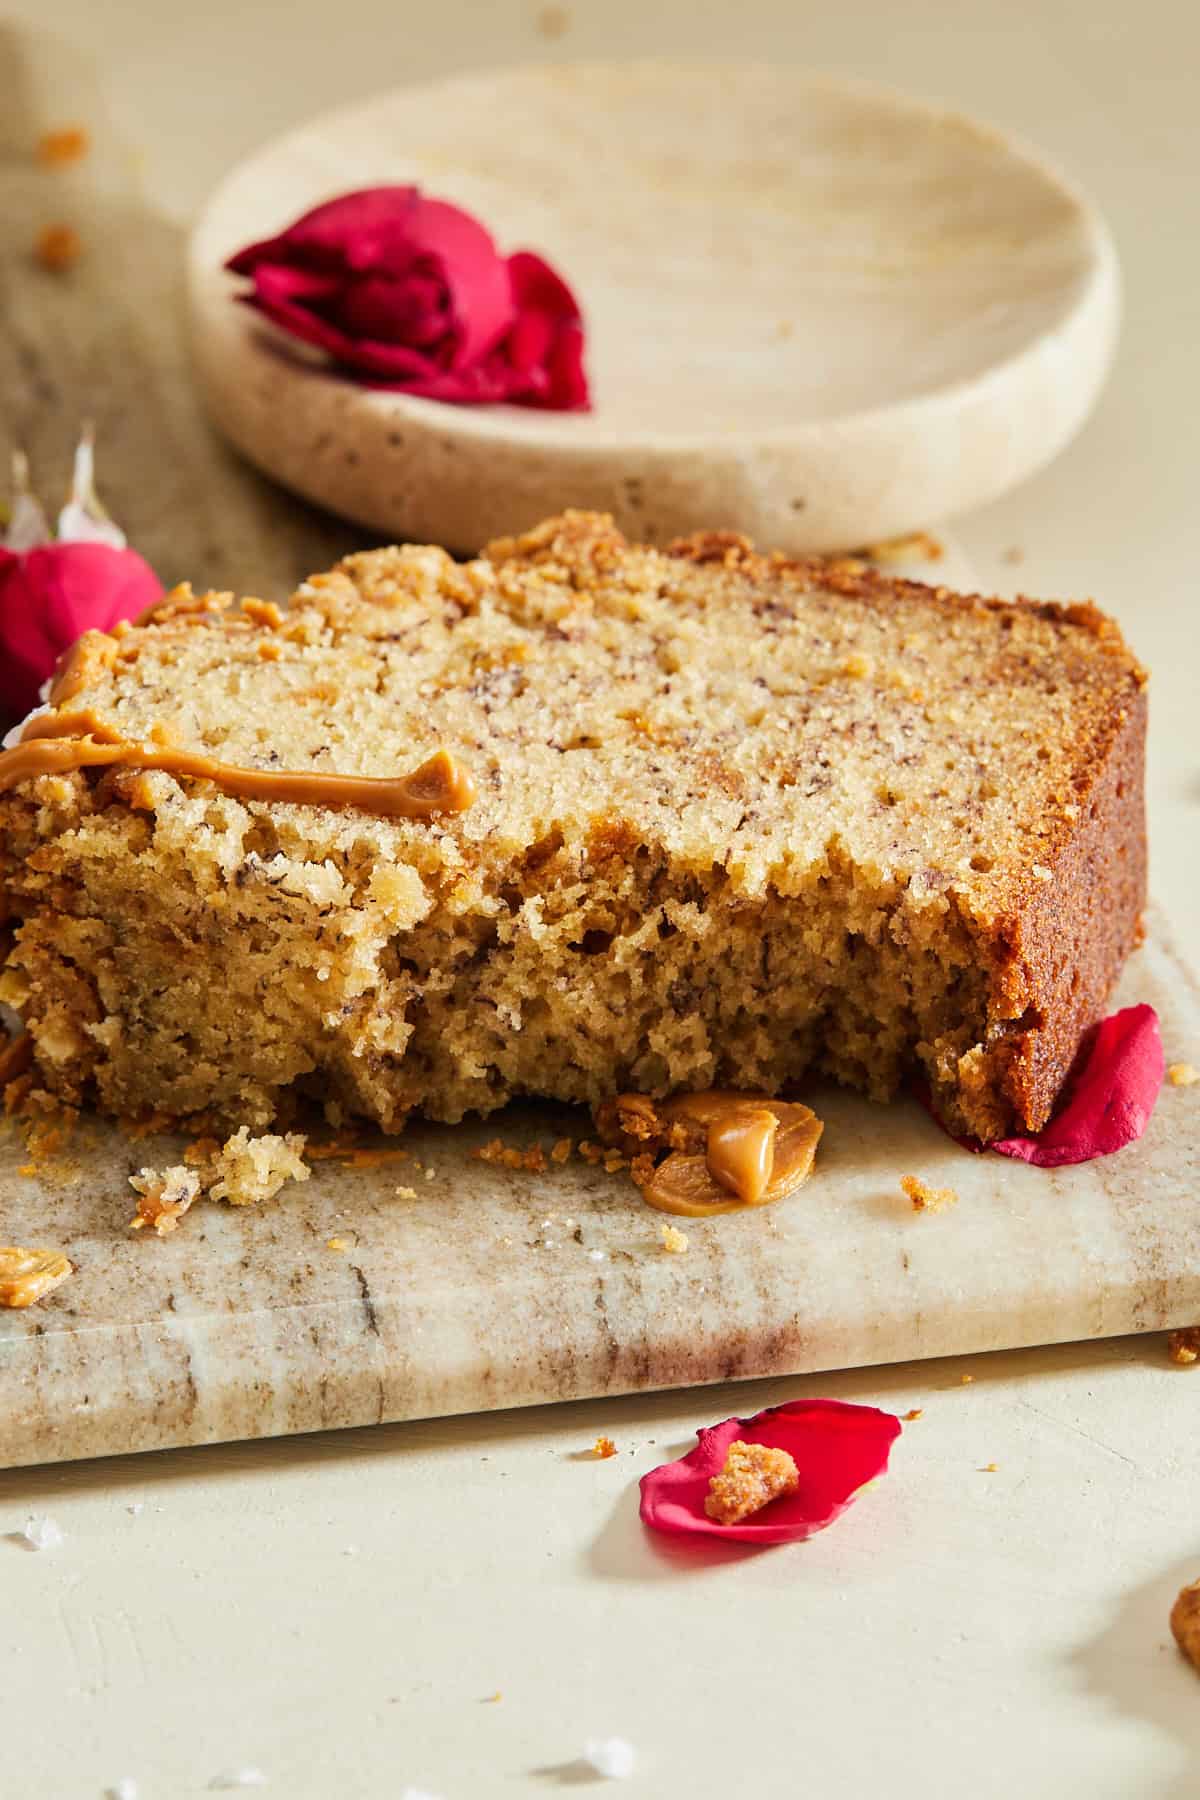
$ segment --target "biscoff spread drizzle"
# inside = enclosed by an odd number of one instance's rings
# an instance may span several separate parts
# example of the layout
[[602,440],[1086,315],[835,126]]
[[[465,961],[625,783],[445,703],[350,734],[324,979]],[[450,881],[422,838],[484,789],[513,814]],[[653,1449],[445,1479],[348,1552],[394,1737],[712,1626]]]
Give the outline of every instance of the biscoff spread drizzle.
[[35,715],[28,722],[17,745],[0,754],[0,792],[39,775],[70,772],[85,767],[118,766],[206,780],[234,798],[360,810],[381,816],[417,819],[464,811],[475,801],[477,789],[470,772],[447,751],[438,750],[410,774],[395,778],[368,777],[309,771],[287,771],[244,768],[198,753],[126,739],[88,709],[69,713]]

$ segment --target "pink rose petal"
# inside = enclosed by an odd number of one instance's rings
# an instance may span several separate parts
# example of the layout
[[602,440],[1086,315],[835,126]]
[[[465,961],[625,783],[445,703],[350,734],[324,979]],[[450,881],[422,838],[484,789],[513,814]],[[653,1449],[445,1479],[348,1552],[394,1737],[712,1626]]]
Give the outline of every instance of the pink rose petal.
[[[897,1417],[875,1408],[824,1399],[789,1401],[746,1419],[732,1418],[697,1432],[698,1446],[678,1461],[660,1466],[642,1477],[640,1515],[647,1527],[673,1535],[697,1535],[761,1545],[800,1541],[833,1523],[866,1485],[886,1472],[891,1445],[902,1430]],[[730,1444],[739,1439],[786,1450],[794,1459],[801,1480],[797,1493],[777,1498],[757,1514],[737,1524],[723,1525],[709,1518],[704,1510],[710,1479],[722,1469]]]
[[987,1142],[950,1132],[935,1111],[928,1088],[922,1083],[915,1087],[916,1098],[954,1142],[976,1154],[991,1151],[1038,1166],[1054,1167],[1086,1162],[1118,1151],[1143,1136],[1151,1119],[1164,1076],[1165,1061],[1157,1012],[1144,1002],[1110,1015],[1085,1036],[1056,1114],[1040,1133]]
[[994,1141],[986,1148],[1046,1168],[1074,1164],[1114,1153],[1142,1136],[1149,1124],[1164,1077],[1165,1061],[1157,1013],[1151,1005],[1141,1004],[1120,1010],[1101,1022],[1085,1042],[1073,1076],[1066,1104],[1039,1134]]
[[61,655],[88,629],[107,631],[120,620],[131,618],[160,598],[164,590],[153,570],[135,551],[99,542],[50,542],[18,554],[0,547],[0,706],[11,715],[23,716],[37,703],[39,686],[51,676]]
[[338,366],[370,385],[457,404],[514,403],[566,411],[589,406],[582,317],[572,291],[544,259],[526,251],[505,259],[482,224],[460,208],[425,196],[412,186],[384,186],[347,194],[307,212],[283,232],[241,249],[226,266],[254,284],[236,297],[286,332],[325,353]]

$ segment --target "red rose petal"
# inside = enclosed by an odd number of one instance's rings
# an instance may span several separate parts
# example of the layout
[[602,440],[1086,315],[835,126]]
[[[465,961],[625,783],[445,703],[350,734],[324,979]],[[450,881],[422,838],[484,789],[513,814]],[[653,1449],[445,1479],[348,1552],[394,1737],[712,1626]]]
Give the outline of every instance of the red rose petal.
[[343,195],[304,214],[283,232],[246,247],[228,261],[229,270],[253,279],[254,292],[237,296],[289,334],[309,344],[372,385],[459,404],[515,403],[558,409],[586,409],[590,398],[583,364],[584,334],[578,303],[565,281],[540,257],[526,251],[505,259],[484,226],[461,208],[425,196],[412,186],[384,186]]
[[1057,1113],[1040,1133],[987,1142],[951,1132],[935,1111],[929,1089],[922,1083],[914,1085],[915,1095],[941,1129],[959,1145],[978,1155],[989,1150],[1037,1166],[1054,1167],[1086,1162],[1118,1151],[1142,1136],[1151,1120],[1166,1069],[1157,1012],[1144,1002],[1111,1015],[1085,1035]]
[[[762,1545],[801,1541],[834,1522],[863,1487],[887,1471],[890,1448],[902,1429],[899,1419],[879,1409],[824,1399],[790,1401],[746,1419],[732,1418],[697,1432],[698,1446],[680,1460],[657,1467],[642,1478],[640,1516],[649,1528],[675,1535],[697,1535]],[[704,1510],[710,1479],[721,1471],[730,1445],[738,1439],[786,1450],[795,1461],[800,1479],[798,1492],[777,1498],[757,1514],[737,1524],[723,1525],[709,1518]]]
[[1165,1061],[1157,1013],[1151,1005],[1142,1004],[1120,1010],[1100,1023],[1086,1041],[1072,1079],[1066,1104],[1042,1131],[1035,1135],[994,1141],[986,1147],[998,1153],[1047,1168],[1083,1162],[1114,1153],[1142,1136],[1149,1124],[1164,1077]]
[[163,588],[152,568],[135,552],[95,541],[50,542],[19,554],[0,548],[0,704],[10,713],[21,717],[37,703],[39,686],[53,673],[57,660],[86,629],[108,630],[121,619],[131,618],[162,596]]

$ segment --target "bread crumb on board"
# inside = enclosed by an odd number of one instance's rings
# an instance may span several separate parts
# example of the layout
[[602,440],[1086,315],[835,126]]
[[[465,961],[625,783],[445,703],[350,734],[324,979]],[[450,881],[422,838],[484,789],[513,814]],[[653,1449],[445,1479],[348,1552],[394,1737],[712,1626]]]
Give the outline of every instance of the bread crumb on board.
[[161,1170],[144,1167],[128,1179],[139,1196],[137,1213],[131,1223],[133,1230],[150,1225],[160,1237],[176,1229],[181,1218],[201,1195],[237,1206],[257,1204],[273,1197],[289,1180],[307,1181],[312,1171],[303,1158],[306,1140],[302,1134],[252,1136],[245,1125],[222,1144],[215,1139],[197,1139],[184,1151],[184,1163]]
[[137,1211],[130,1223],[135,1230],[151,1225],[158,1236],[164,1236],[177,1229],[179,1221],[199,1196],[201,1191],[200,1177],[196,1170],[185,1165],[175,1165],[162,1170],[144,1167],[128,1179],[138,1196]]
[[953,1188],[935,1188],[918,1176],[905,1175],[900,1178],[901,1189],[908,1198],[915,1212],[938,1212],[958,1203],[959,1197]]

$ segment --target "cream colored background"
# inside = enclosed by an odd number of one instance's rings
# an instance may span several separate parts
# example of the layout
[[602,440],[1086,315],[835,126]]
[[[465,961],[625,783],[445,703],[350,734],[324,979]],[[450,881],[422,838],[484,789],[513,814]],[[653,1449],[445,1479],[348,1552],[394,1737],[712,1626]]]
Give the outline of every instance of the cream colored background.
[[[1200,1685],[1171,1650],[1165,1614],[1180,1582],[1200,1575],[1200,1373],[1169,1369],[1161,1342],[1149,1338],[822,1378],[821,1391],[926,1412],[901,1443],[892,1475],[833,1531],[804,1548],[693,1565],[662,1554],[637,1527],[635,1477],[705,1422],[794,1392],[789,1382],[0,1475],[0,1794],[86,1800],[129,1773],[147,1800],[199,1793],[219,1769],[255,1762],[287,1797],[395,1796],[409,1783],[451,1800],[551,1793],[580,1779],[572,1762],[586,1736],[614,1731],[633,1740],[642,1760],[627,1792],[656,1796],[1034,1796],[1038,1800],[1186,1800],[1200,1792]],[[1017,129],[1067,165],[1108,210],[1125,266],[1128,318],[1114,383],[1087,432],[1052,471],[956,530],[984,586],[1096,597],[1121,617],[1154,673],[1152,794],[1155,888],[1199,961],[1200,764],[1196,586],[1200,450],[1198,22],[1192,5],[854,0],[819,7],[776,0],[574,0],[556,41],[539,31],[537,5],[363,0],[179,7],[156,0],[27,0],[9,12],[70,36],[96,63],[117,128],[140,146],[147,195],[181,221],[240,152],[319,107],[456,67],[541,56],[670,52],[769,56],[891,81]],[[52,1514],[68,1536],[61,1549],[34,1556],[2,1538],[32,1511]],[[619,1441],[612,1462],[577,1458],[601,1430]],[[69,114],[97,100],[83,72]]]

